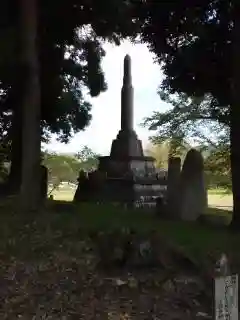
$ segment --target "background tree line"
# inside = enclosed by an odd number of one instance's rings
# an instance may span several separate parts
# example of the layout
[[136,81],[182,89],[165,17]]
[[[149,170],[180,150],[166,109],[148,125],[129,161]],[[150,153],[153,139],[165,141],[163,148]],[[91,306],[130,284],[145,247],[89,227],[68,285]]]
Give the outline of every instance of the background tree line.
[[[48,171],[48,183],[53,186],[57,187],[63,182],[75,183],[76,185],[80,170],[89,171],[96,170],[98,163],[98,154],[94,153],[89,147],[85,146],[76,154],[64,154],[53,152],[46,151],[42,151],[42,164],[47,167]],[[10,163],[4,160],[0,162],[0,178],[2,182],[7,179],[8,174],[10,169]]]
[[209,97],[199,98],[198,99],[190,97],[185,94],[180,94],[170,95],[160,90],[159,95],[161,99],[169,104],[169,109],[164,112],[156,112],[151,116],[145,119],[143,125],[156,133],[150,139],[153,145],[149,151],[157,160],[157,165],[167,168],[168,159],[169,155],[179,156],[183,159],[187,151],[194,145],[202,153],[205,160],[205,169],[207,185],[211,188],[215,188],[220,187],[230,191],[232,187],[231,178],[230,148],[229,125],[215,117],[211,117],[209,113]]
[[[48,182],[53,188],[57,188],[62,182],[67,182],[76,184],[80,169],[81,170],[88,171],[97,170],[99,154],[94,153],[89,147],[85,146],[76,154],[64,154],[46,151],[42,152],[42,164],[48,168]],[[225,150],[225,145],[221,146],[215,146],[204,144],[199,146],[196,148],[202,151],[205,161],[205,168],[206,180],[208,188],[222,188],[231,193],[231,178],[230,171],[229,150]],[[170,136],[166,140],[155,144],[151,143],[146,147],[145,154],[152,156],[156,159],[156,168],[167,170],[169,154],[173,151],[174,146]],[[187,152],[191,147],[190,143],[185,142],[174,150],[174,155],[179,157],[183,160]],[[0,167],[0,178],[2,182],[7,179],[8,174],[10,167],[10,163],[6,161],[2,161]]]

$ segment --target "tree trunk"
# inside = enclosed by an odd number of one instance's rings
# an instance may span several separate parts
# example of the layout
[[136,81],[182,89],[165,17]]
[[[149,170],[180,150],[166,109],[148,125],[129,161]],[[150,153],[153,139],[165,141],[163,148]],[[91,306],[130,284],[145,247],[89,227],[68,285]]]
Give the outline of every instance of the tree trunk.
[[[233,203],[233,216],[231,224],[231,227],[235,229],[240,229],[240,150],[239,146],[240,128],[239,110],[236,105],[235,106],[231,106],[231,115],[232,119],[231,128],[230,138],[231,146],[231,169],[232,181]],[[233,120],[234,116],[235,114],[235,120],[234,118]]]
[[21,44],[21,50],[22,66],[25,67],[25,91],[23,97],[23,102],[22,106],[23,114],[22,151],[22,178],[20,194],[20,200],[22,208],[27,211],[38,210],[41,198],[40,195],[40,184],[41,140],[40,117],[41,113],[40,106],[40,93],[39,70],[37,43],[37,23],[38,19],[37,14],[37,8],[38,4],[37,0],[20,0],[20,6]]
[[11,194],[18,194],[20,190],[21,183],[22,161],[22,110],[20,100],[19,103],[14,106],[14,110],[12,122],[11,133],[11,165],[10,172],[8,180],[8,192]]
[[232,180],[233,202],[233,218],[231,223],[231,227],[235,229],[240,229],[240,149],[239,145],[240,129],[240,94],[239,96],[240,88],[240,37],[240,20],[237,16],[238,9],[240,10],[239,0],[235,1],[234,12],[235,13],[232,43],[233,65],[232,92],[232,102],[230,108],[230,138],[231,168]]

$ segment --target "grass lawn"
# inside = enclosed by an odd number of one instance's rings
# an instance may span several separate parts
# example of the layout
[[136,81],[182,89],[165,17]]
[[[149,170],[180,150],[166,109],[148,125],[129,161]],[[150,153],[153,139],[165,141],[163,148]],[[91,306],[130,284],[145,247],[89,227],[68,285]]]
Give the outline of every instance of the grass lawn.
[[65,187],[64,188],[60,188],[56,190],[53,191],[52,194],[54,198],[54,200],[65,201],[71,201],[73,200],[74,194],[76,189]]
[[[232,194],[226,193],[226,191],[222,189],[212,189],[208,191],[208,199],[209,207],[213,207],[226,210],[231,211],[233,203]],[[54,191],[53,194],[55,200],[66,201],[72,201],[73,197],[74,197],[75,189],[67,188],[62,188]]]
[[[160,220],[150,213],[139,210],[126,210],[117,207],[102,205],[92,205],[88,204],[77,206],[72,205],[67,202],[53,201],[45,211],[36,216],[13,214],[9,214],[9,212],[1,213],[0,217],[1,221],[0,226],[0,247],[1,257],[19,259],[40,259],[59,251],[66,250],[65,244],[70,252],[79,245],[79,241],[88,238],[91,233],[96,231],[107,233],[116,230],[133,229],[139,234],[148,234],[154,230],[174,242],[183,247],[200,261],[204,257],[210,252],[235,252],[234,248],[238,249],[240,236],[230,235],[227,229],[213,227],[191,223]],[[227,211],[210,208],[208,213],[213,216],[226,218],[224,223],[229,223],[232,217]],[[65,252],[68,256],[69,252]]]
[[[77,208],[80,213],[73,217],[71,216],[66,216],[67,221],[73,223],[77,228],[80,224],[82,228],[88,230],[93,228],[98,229],[104,228],[109,229],[117,227],[136,227],[138,231],[143,230],[150,230],[156,228],[161,231],[162,235],[166,233],[167,237],[175,238],[176,242],[189,246],[193,245],[193,253],[199,240],[198,246],[205,248],[207,244],[215,246],[214,238],[221,248],[221,244],[227,243],[224,236],[222,236],[222,231],[220,232],[221,238],[215,236],[215,231],[203,228],[195,225],[177,222],[161,221],[160,222],[155,219],[149,218],[149,214],[141,214],[137,211],[129,213],[117,208],[111,207],[111,210],[103,205],[99,206],[89,205],[86,206],[82,205]],[[218,193],[214,190],[210,190],[208,198],[209,202],[209,207],[207,213],[207,219],[215,224],[215,221],[221,224],[227,225],[231,222],[232,196],[219,191]],[[61,201],[67,206],[67,202],[72,200],[75,190],[63,189],[54,192],[54,199]],[[193,236],[197,232],[201,232],[198,237]],[[225,236],[229,237],[228,231]],[[75,219],[77,219],[76,224],[74,223]],[[87,214],[83,214],[84,211]]]

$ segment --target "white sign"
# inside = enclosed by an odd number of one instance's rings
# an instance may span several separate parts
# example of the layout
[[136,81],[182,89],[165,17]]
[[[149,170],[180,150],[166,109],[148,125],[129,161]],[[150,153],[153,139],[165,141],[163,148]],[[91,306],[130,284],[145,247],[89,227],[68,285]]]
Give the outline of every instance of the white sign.
[[215,279],[215,320],[238,320],[238,275],[231,275],[233,276],[220,277]]

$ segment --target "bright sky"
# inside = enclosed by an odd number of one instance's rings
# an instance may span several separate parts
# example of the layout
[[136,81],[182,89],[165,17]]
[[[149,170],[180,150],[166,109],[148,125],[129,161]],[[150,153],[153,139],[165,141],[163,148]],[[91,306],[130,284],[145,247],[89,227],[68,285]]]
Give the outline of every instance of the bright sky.
[[132,75],[134,91],[134,125],[139,138],[143,141],[143,146],[146,146],[148,138],[151,134],[147,129],[140,126],[144,118],[151,115],[153,111],[163,111],[167,109],[168,105],[160,100],[157,94],[157,90],[163,78],[162,74],[158,65],[153,63],[153,56],[149,51],[146,46],[141,44],[133,45],[129,42],[125,41],[119,47],[109,44],[103,45],[106,51],[106,55],[102,62],[102,66],[108,86],[108,90],[97,97],[91,99],[92,106],[92,120],[90,126],[86,130],[75,135],[68,144],[61,144],[53,137],[51,143],[48,144],[47,149],[52,151],[64,153],[73,153],[78,152],[85,144],[93,150],[93,151],[103,155],[108,155],[110,151],[111,143],[116,136],[120,128],[120,101],[123,72],[123,60],[125,55],[130,54],[132,61]]

